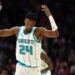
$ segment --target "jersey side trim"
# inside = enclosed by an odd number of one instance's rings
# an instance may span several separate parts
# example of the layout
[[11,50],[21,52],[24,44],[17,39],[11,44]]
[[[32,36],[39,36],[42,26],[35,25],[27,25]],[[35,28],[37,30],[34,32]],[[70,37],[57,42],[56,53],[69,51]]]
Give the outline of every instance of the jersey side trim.
[[38,41],[36,38],[34,33],[36,28],[33,30],[33,36],[34,40],[38,43],[41,43],[41,41]]
[[41,72],[41,74],[45,74],[49,71],[45,72]]
[[25,64],[19,61],[18,64],[22,65],[21,66],[33,68],[37,68],[37,66],[34,67],[25,65]]
[[20,26],[18,32],[17,36],[18,38],[21,28]]

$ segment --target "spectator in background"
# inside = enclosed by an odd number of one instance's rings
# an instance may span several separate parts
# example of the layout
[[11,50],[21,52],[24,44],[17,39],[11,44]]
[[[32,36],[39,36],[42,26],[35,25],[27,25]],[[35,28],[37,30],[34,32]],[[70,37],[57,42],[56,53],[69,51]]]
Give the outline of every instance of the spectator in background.
[[70,49],[70,52],[68,58],[69,67],[73,65],[75,65],[75,50],[74,49]]
[[61,61],[57,61],[56,64],[55,71],[55,75],[69,75],[69,70],[68,63],[64,61],[60,62]]
[[11,64],[12,75],[15,75],[16,66],[13,62],[13,64]]
[[62,68],[58,70],[58,74],[56,75],[66,75],[65,69]]
[[5,51],[0,51],[0,63],[1,61],[4,65],[6,62],[5,62],[7,58],[7,57],[5,53],[3,52]]
[[0,61],[0,74],[2,71],[3,63]]
[[0,75],[8,75],[8,71],[5,69],[3,69]]
[[75,75],[75,65],[72,65],[70,69],[70,75]]

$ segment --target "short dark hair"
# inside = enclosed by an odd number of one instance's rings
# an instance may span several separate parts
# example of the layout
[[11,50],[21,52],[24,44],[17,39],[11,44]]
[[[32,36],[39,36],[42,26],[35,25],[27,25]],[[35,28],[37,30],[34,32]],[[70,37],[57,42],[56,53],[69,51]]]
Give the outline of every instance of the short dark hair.
[[27,18],[31,20],[37,21],[37,15],[34,13],[30,12],[25,15],[25,20]]

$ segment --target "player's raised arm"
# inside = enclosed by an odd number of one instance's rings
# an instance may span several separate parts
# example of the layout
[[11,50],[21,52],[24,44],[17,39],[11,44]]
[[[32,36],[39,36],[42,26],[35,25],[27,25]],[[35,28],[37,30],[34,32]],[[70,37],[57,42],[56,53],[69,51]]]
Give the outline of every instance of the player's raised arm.
[[20,27],[13,27],[9,29],[4,29],[0,30],[0,37],[6,37],[14,35],[17,35],[19,28]]
[[43,72],[47,72],[49,70],[53,70],[53,66],[52,62],[49,58],[46,53],[42,52],[41,54],[41,58],[48,66],[48,67],[40,71]]
[[44,11],[47,17],[48,17],[51,24],[51,26],[52,30],[48,30],[44,28],[43,27],[39,28],[39,30],[41,34],[42,35],[48,37],[57,38],[59,35],[58,28],[54,20],[52,15],[51,14],[49,8],[45,5],[40,6],[42,7],[42,11]]
[[38,27],[39,35],[41,35],[47,37],[53,38],[57,38],[59,35],[58,30],[53,31],[51,30],[47,30],[46,28],[40,27],[39,29]]

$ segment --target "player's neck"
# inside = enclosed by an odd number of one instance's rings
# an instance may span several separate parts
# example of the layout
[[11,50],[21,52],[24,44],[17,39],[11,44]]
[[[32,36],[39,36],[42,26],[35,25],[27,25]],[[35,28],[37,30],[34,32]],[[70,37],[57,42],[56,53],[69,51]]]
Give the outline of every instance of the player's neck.
[[29,31],[28,32],[26,28],[24,31],[26,35],[27,34],[31,32],[31,30]]

